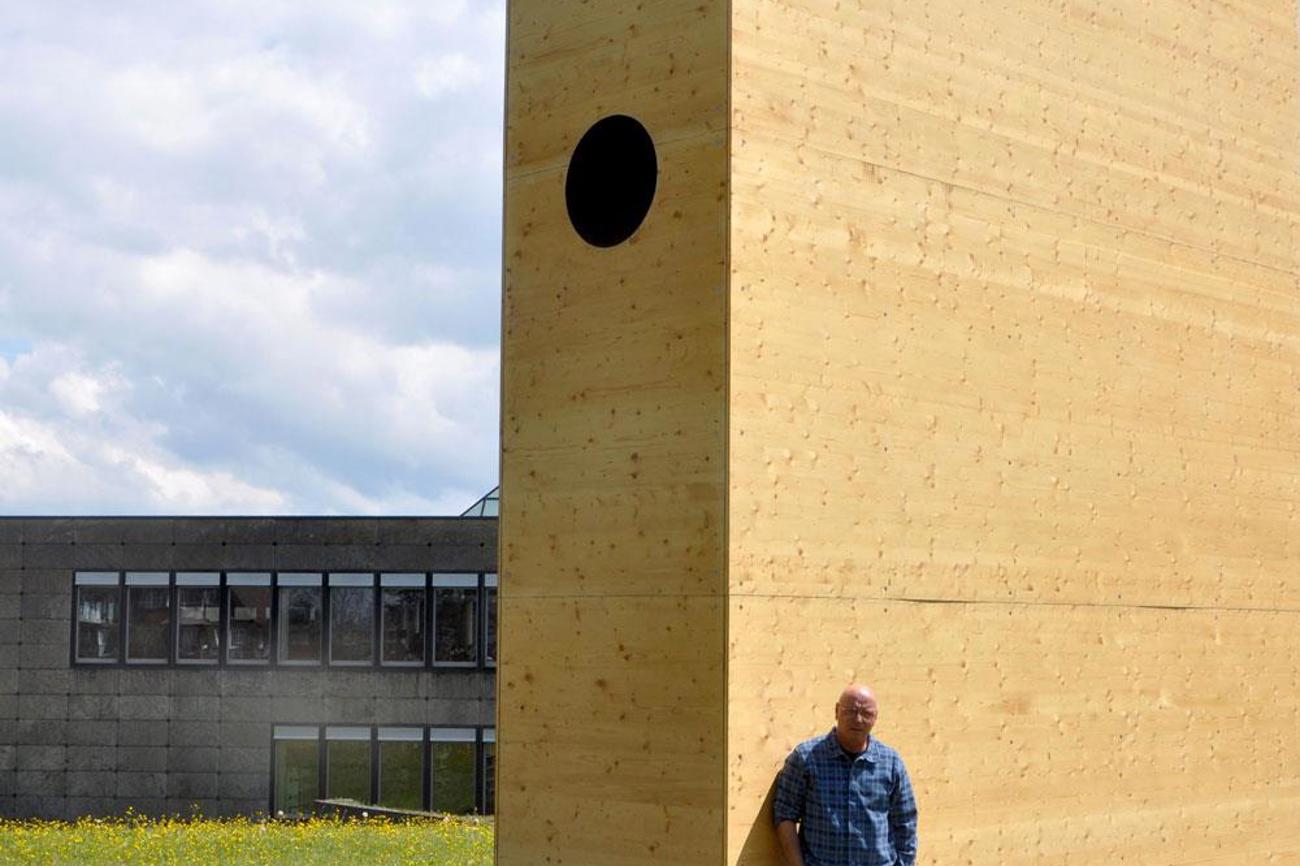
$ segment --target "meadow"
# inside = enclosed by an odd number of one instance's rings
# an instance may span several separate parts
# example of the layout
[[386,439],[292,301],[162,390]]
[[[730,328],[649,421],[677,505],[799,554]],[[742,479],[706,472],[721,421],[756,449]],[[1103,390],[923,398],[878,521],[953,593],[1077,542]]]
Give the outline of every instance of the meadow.
[[349,821],[321,817],[299,822],[262,821],[247,819],[213,820],[169,819],[153,820],[129,817],[121,820],[85,819],[74,822],[0,821],[0,864],[139,866],[159,864],[194,866],[213,864],[316,866],[322,864],[447,864],[451,866],[487,866],[493,861],[493,826],[487,821],[446,819],[397,823],[377,819]]

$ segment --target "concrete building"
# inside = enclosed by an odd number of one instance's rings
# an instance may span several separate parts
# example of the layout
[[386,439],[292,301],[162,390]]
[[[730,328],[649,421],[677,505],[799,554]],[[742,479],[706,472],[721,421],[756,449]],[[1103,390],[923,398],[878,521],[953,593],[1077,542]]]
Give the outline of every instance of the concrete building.
[[129,807],[146,814],[300,812],[321,796],[455,812],[492,811],[497,522],[493,516],[444,518],[0,518],[0,816],[57,818],[121,813]]

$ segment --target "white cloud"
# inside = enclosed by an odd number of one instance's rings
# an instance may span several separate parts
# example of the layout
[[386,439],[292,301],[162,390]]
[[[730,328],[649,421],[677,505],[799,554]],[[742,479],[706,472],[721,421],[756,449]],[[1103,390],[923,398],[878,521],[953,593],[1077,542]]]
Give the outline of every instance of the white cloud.
[[81,417],[96,413],[102,408],[101,396],[117,384],[112,378],[91,376],[77,371],[68,371],[56,377],[50,384],[50,389],[71,416]]
[[447,94],[463,90],[482,81],[484,76],[482,67],[459,51],[444,55],[423,58],[418,61],[415,68],[415,79],[418,90],[426,99],[435,100]]
[[235,506],[244,511],[260,513],[284,507],[285,497],[277,491],[258,487],[235,478],[226,472],[202,472],[183,467],[172,467],[118,447],[105,447],[104,454],[109,465],[121,469],[126,478],[140,481],[150,501],[158,503],[168,510],[192,511]]
[[0,316],[0,510],[372,513],[458,511],[496,482],[502,2],[324,2],[306,7],[283,0],[147,8],[86,3],[23,7],[0,40]]
[[106,503],[108,512],[204,513],[230,511],[254,514],[273,513],[286,506],[286,497],[281,492],[242,481],[223,471],[203,471],[169,464],[152,453],[155,449],[148,441],[123,444],[97,438],[92,430],[48,423],[6,412],[0,412],[0,473],[7,481],[0,489],[0,508],[20,507],[23,511],[39,513],[92,510],[97,503]]
[[105,85],[104,112],[145,146],[163,151],[190,148],[210,140],[214,118],[205,103],[191,72],[138,66],[122,70],[110,76]]

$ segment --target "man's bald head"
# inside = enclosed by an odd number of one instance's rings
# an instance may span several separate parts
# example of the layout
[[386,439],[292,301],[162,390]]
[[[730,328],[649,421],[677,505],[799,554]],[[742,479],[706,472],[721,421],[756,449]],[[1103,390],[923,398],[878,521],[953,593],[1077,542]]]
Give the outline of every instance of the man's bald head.
[[868,701],[875,703],[877,700],[874,690],[865,685],[857,684],[850,684],[844,689],[839,698],[838,703],[852,705],[855,703],[863,703]]
[[842,691],[836,705],[836,723],[835,732],[842,748],[851,753],[859,753],[865,750],[869,743],[870,733],[878,717],[878,703],[874,690],[867,686],[859,684],[851,684]]

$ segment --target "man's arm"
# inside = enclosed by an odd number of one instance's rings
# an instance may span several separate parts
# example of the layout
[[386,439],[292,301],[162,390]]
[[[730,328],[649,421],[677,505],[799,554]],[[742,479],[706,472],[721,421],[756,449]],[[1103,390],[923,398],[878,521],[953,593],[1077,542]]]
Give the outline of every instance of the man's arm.
[[804,866],[796,824],[803,819],[808,776],[802,758],[796,750],[790,754],[777,778],[775,793],[773,800],[773,817],[777,835],[787,866]]
[[797,831],[797,826],[795,822],[790,820],[784,820],[777,824],[776,831],[782,852],[787,866],[806,866],[802,857]]
[[891,839],[897,856],[899,866],[914,866],[917,855],[917,809],[914,794],[906,768],[900,758],[898,762],[898,779],[891,796],[889,819]]

